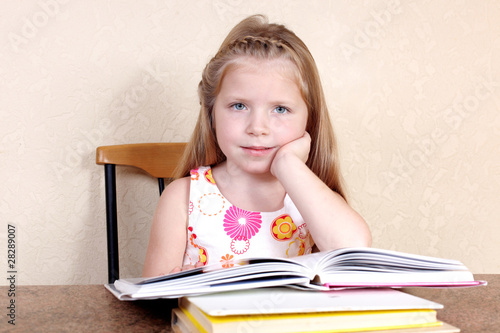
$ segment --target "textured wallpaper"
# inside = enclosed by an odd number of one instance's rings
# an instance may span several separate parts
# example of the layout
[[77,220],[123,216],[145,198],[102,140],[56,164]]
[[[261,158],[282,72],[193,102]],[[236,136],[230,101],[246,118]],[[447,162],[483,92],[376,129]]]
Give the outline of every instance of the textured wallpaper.
[[[107,281],[103,167],[95,165],[95,148],[100,145],[142,142],[186,141],[195,123],[199,107],[196,90],[201,71],[231,27],[249,14],[264,13],[273,21],[285,23],[305,41],[317,61],[340,146],[342,167],[352,204],[364,217],[372,229],[375,247],[459,259],[475,273],[500,273],[500,24],[500,2],[492,0],[476,2],[420,1],[253,1],[233,0],[195,1],[81,1],[43,0],[0,3],[0,205],[1,219],[0,244],[6,244],[9,224],[16,227],[18,284],[74,284],[103,283]],[[140,171],[122,167],[118,172],[118,198],[122,278],[140,275],[147,245],[150,224],[158,198],[156,182]],[[7,262],[7,251],[1,251],[2,264]]]

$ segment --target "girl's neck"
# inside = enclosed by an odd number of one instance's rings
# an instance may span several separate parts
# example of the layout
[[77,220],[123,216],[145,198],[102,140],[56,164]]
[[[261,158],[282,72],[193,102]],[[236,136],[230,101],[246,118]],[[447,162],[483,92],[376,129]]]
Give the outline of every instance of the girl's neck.
[[212,174],[221,194],[232,204],[242,209],[250,211],[269,212],[273,212],[283,208],[283,202],[286,194],[285,190],[279,181],[270,173],[262,174],[235,173],[227,167],[227,163],[224,162],[212,168]]

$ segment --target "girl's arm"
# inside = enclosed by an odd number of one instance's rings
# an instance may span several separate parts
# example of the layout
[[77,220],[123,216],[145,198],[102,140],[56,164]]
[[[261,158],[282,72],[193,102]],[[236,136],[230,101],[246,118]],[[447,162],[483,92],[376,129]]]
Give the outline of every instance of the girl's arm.
[[309,151],[311,138],[307,132],[304,136],[281,147],[274,159],[270,169],[273,175],[278,178],[306,222],[313,238],[320,251],[326,251],[332,249],[346,247],[371,246],[371,233],[365,221],[357,212],[352,209],[342,197],[327,186],[305,165]]
[[185,250],[187,235],[187,229],[189,197],[189,189],[190,179],[188,177],[175,180],[166,187],[160,198],[153,220],[147,252],[143,270],[143,277],[149,277],[163,275],[181,267]]

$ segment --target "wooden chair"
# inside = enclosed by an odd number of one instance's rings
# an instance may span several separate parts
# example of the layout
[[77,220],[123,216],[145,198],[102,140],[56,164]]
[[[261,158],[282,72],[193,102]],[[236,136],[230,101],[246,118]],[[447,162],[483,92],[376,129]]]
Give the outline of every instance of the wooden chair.
[[108,261],[108,279],[109,283],[113,283],[119,276],[118,236],[117,223],[116,175],[116,165],[125,166],[132,166],[143,170],[152,176],[158,179],[160,196],[164,188],[164,178],[173,178],[175,170],[183,154],[186,143],[146,143],[142,144],[129,144],[98,147],[96,151],[96,163],[100,165],[104,165],[105,179],[106,214]]

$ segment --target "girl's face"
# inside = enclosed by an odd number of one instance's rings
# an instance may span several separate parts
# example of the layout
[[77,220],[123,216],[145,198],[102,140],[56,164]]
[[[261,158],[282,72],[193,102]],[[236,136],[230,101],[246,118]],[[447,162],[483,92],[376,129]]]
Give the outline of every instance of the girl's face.
[[246,58],[228,70],[221,84],[220,91],[216,98],[213,112],[215,132],[219,146],[227,159],[228,167],[250,173],[269,173],[271,164],[276,153],[281,146],[303,136],[305,132],[308,114],[308,110],[294,75],[295,66],[291,61],[283,59],[265,60]]

